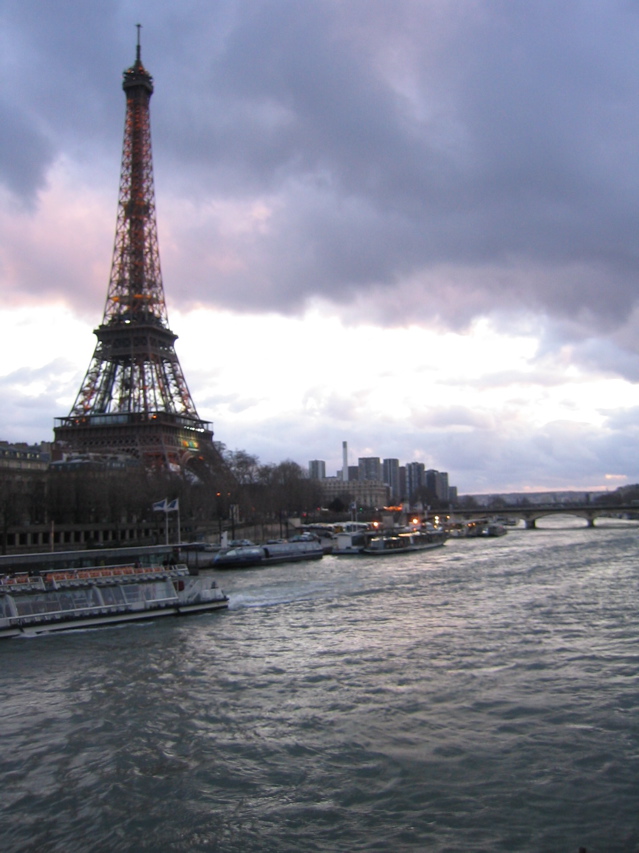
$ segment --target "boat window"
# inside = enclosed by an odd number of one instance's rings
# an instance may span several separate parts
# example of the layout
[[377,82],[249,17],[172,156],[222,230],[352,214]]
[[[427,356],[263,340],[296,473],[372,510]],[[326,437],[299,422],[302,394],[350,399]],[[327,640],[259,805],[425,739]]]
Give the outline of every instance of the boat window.
[[63,611],[72,610],[74,609],[74,601],[72,595],[68,592],[61,592],[55,594],[57,598],[59,610]]
[[125,604],[125,601],[121,587],[117,586],[109,587],[103,587],[101,590],[102,597],[105,605],[112,606]]
[[71,610],[78,606],[74,602],[70,596],[62,593],[49,592],[45,593],[16,598],[14,602],[19,616],[38,615],[49,614],[59,612],[63,610]]
[[96,607],[100,606],[100,601],[95,587],[90,587],[92,588],[73,590],[71,593],[75,607],[77,608]]
[[16,610],[19,616],[29,615],[33,612],[32,607],[32,600],[29,598],[22,599],[18,597],[15,601]]
[[125,598],[127,604],[131,604],[139,602],[142,600],[140,584],[127,584],[121,588]]
[[148,602],[173,601],[177,601],[177,597],[173,583],[169,580],[165,580],[144,584],[142,592],[145,600]]

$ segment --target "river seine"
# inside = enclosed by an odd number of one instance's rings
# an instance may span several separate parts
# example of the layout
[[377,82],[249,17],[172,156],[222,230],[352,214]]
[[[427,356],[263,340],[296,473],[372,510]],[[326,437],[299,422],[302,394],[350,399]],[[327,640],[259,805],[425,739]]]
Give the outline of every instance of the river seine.
[[517,528],[499,539],[450,541],[435,553],[383,558],[328,557],[307,564],[215,573],[232,602],[228,612],[31,639],[6,640],[0,646],[0,842],[4,851],[222,851],[437,851],[528,851],[609,853],[639,851],[639,525],[601,521],[594,530],[568,519],[555,519],[534,532]]

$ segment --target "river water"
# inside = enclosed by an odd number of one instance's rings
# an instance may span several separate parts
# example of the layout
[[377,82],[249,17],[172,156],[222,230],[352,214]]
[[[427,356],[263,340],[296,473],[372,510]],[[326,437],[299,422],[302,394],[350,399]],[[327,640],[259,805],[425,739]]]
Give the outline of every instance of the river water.
[[329,557],[310,563],[216,574],[232,602],[228,612],[31,639],[6,640],[0,646],[0,841],[3,851],[292,851],[529,851],[609,853],[639,850],[639,526],[612,522],[589,530],[576,521],[556,519],[535,532],[517,528],[497,540],[451,540],[437,552],[382,558]]

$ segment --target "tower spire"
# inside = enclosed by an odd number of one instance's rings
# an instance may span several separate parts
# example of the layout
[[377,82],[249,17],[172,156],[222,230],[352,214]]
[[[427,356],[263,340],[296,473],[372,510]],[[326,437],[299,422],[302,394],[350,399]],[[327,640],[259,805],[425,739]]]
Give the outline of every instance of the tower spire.
[[110,276],[102,323],[95,331],[97,342],[93,357],[68,417],[59,419],[55,432],[57,446],[70,451],[133,454],[148,464],[176,470],[213,448],[211,428],[199,418],[174,348],[177,337],[169,328],[159,257],[152,159],[149,103],[153,90],[153,80],[142,64],[140,53],[140,28],[137,24],[136,62],[123,72],[123,88],[126,98],[126,112],[116,229]]

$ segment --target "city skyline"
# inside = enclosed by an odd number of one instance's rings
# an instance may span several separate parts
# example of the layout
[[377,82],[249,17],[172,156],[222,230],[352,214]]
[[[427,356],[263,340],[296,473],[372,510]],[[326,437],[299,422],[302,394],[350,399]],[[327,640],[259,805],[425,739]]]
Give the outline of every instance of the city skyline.
[[462,15],[456,3],[308,0],[247,4],[232,0],[176,7],[165,0],[90,4],[69,0],[61,6],[0,0],[4,71],[0,100],[0,283],[3,319],[0,438],[10,442],[52,441],[54,418],[69,411],[91,355],[109,276],[122,134],[121,80],[141,21],[143,53],[155,84],[152,124],[158,228],[170,326],[178,336],[176,348],[200,416],[214,424],[215,440],[256,455],[265,463],[318,458],[337,471],[343,435],[357,459],[384,447],[387,456],[450,472],[461,493],[612,489],[639,481],[639,338],[637,230],[639,226],[639,75],[635,67],[639,11],[632,6],[595,7],[579,0],[534,4],[470,3]]
[[347,441],[342,441],[342,467],[333,474],[328,472],[325,460],[317,459],[308,461],[307,469],[309,478],[321,481],[324,489],[330,486],[334,497],[339,496],[340,488],[339,484],[344,483],[343,493],[348,493],[348,484],[360,483],[375,484],[384,484],[388,489],[387,497],[393,502],[406,502],[421,493],[430,492],[432,498],[447,503],[451,498],[457,496],[457,487],[449,483],[449,473],[432,468],[427,470],[423,462],[400,463],[400,459],[376,456],[359,457],[356,465],[351,465]]

